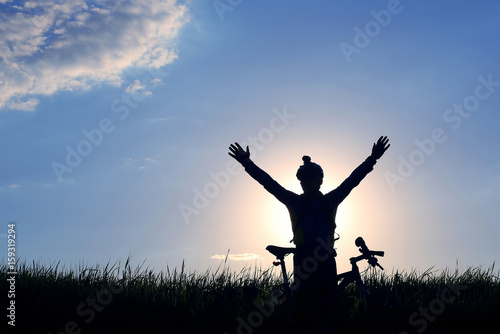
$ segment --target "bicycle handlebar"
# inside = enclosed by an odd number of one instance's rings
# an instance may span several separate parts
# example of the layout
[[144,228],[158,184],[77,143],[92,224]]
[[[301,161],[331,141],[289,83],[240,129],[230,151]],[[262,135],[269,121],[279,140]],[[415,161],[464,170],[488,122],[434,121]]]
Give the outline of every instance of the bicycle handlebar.
[[362,254],[361,256],[351,258],[350,261],[353,264],[361,260],[362,260],[366,259],[370,265],[374,267],[377,266],[384,270],[384,268],[379,264],[378,263],[378,259],[374,256],[378,256],[383,257],[385,253],[383,252],[385,251],[373,251],[369,250],[363,238],[362,237],[358,237],[355,241],[355,246],[360,247],[359,250]]
[[358,247],[361,247],[363,249],[367,249],[366,244],[363,238],[362,237],[358,237],[355,241],[355,245]]
[[[353,265],[357,262],[361,260],[367,260],[369,264],[373,266],[373,267],[377,266],[384,270],[378,263],[378,259],[374,256],[384,257],[384,251],[373,251],[368,248],[363,238],[359,237],[355,240],[355,244],[359,249],[362,255],[355,257],[350,258],[350,261]],[[294,254],[296,249],[294,248],[287,248],[270,245],[265,248],[276,257],[280,261],[272,263],[275,265],[280,265],[285,256],[289,254]]]

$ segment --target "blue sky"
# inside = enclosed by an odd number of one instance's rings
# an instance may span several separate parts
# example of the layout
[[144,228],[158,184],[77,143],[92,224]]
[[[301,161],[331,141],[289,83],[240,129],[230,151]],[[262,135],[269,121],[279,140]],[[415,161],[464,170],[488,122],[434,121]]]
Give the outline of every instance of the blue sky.
[[134,1],[73,1],[56,2],[0,1],[0,150],[3,159],[0,176],[0,215],[5,227],[0,240],[6,241],[7,223],[17,221],[18,255],[23,261],[60,261],[67,266],[113,262],[131,257],[157,270],[179,266],[184,260],[188,269],[200,271],[218,266],[229,250],[229,264],[237,270],[243,266],[269,266],[273,259],[264,249],[269,244],[288,246],[291,235],[286,209],[231,161],[226,149],[233,141],[252,144],[252,159],[289,190],[301,191],[294,174],[306,153],[325,170],[324,192],[334,188],[370,154],[371,145],[381,134],[390,137],[391,147],[363,182],[338,208],[338,269],[347,269],[347,259],[357,253],[353,239],[362,235],[370,247],[387,251],[382,263],[387,269],[416,269],[491,266],[498,256],[500,182],[499,125],[500,86],[498,1],[398,1]]

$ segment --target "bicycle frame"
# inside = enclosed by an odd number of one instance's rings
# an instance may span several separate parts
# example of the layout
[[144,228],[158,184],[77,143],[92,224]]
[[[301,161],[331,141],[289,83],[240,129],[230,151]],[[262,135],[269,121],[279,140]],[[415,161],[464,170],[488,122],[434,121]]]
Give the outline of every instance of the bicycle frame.
[[286,267],[284,259],[288,254],[295,254],[295,248],[284,248],[270,245],[265,248],[274,255],[278,261],[273,261],[273,265],[277,266],[280,265],[283,278],[283,282],[282,285],[287,295],[291,293],[289,280],[287,274]]
[[[384,251],[372,251],[368,249],[364,241],[360,236],[355,241],[355,243],[362,255],[350,258],[351,267],[352,267],[351,271],[345,272],[337,275],[336,280],[340,282],[334,290],[330,298],[327,298],[327,303],[336,294],[342,290],[351,283],[355,282],[358,286],[367,300],[369,297],[369,292],[363,281],[362,281],[357,263],[362,260],[367,260],[372,267],[378,266],[380,269],[384,270],[378,263],[378,259],[374,256],[384,256]],[[295,253],[295,248],[284,248],[270,245],[265,248],[276,257],[277,261],[273,262],[273,265],[278,266],[280,264],[283,278],[283,286],[285,295],[290,295],[291,293],[289,279],[286,271],[286,267],[284,259],[287,255]]]

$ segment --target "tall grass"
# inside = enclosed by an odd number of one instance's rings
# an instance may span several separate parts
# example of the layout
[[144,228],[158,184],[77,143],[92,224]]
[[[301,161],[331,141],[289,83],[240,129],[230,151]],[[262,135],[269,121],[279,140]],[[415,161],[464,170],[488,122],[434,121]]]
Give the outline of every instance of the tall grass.
[[[500,277],[493,264],[490,268],[484,269],[480,267],[470,268],[461,273],[447,269],[440,271],[431,268],[421,272],[414,270],[407,272],[394,272],[390,274],[380,271],[370,271],[366,273],[363,279],[371,293],[370,313],[379,309],[377,315],[379,324],[384,331],[423,333],[500,333],[500,328],[493,319],[500,315]],[[367,314],[365,309],[357,309],[358,320]],[[352,285],[347,289],[346,294],[355,294],[356,287]]]
[[[254,269],[246,268],[236,274],[223,264],[214,271],[207,271],[203,273],[187,272],[183,263],[182,268],[167,269],[159,273],[144,267],[144,262],[133,269],[129,257],[125,262],[87,267],[80,265],[76,268],[64,268],[57,262],[47,265],[39,263],[17,263],[16,292],[16,330],[26,333],[231,333],[263,332],[279,332],[284,325],[286,310],[275,304],[264,317],[257,306],[270,301],[273,291],[280,287],[281,281],[272,269]],[[495,321],[500,313],[500,279],[493,266],[487,269],[471,268],[462,273],[445,270],[441,272],[430,269],[420,273],[416,271],[387,274],[381,271],[364,273],[364,280],[373,296],[367,304],[355,285],[351,285],[340,296],[347,301],[338,312],[337,323],[330,325],[344,333],[361,333],[375,330],[386,333],[412,332],[416,333],[423,329],[426,320],[425,333],[451,332],[456,333],[466,332],[467,326],[474,326],[475,332],[488,333],[500,333]],[[0,264],[0,287],[6,292],[7,264]],[[434,311],[428,319],[419,314],[422,309]],[[456,296],[449,293],[453,287],[460,287]],[[259,313],[264,322],[260,324],[255,316]]]
[[[210,331],[222,332],[232,329],[232,321],[236,319],[237,314],[245,312],[251,306],[253,301],[261,297],[278,284],[277,279],[269,270],[253,269],[247,268],[238,273],[232,272],[229,267],[219,267],[215,272],[195,273],[186,272],[184,265],[179,269],[175,268],[156,273],[148,268],[143,268],[143,263],[133,269],[129,258],[123,263],[108,264],[104,266],[69,268],[63,268],[58,261],[46,266],[39,263],[17,263],[16,292],[16,327],[26,332],[64,332],[68,323],[76,323],[78,329],[89,333],[108,332],[145,332],[149,330],[156,332],[173,333],[194,333]],[[6,287],[7,264],[1,264],[0,282],[2,288]]]

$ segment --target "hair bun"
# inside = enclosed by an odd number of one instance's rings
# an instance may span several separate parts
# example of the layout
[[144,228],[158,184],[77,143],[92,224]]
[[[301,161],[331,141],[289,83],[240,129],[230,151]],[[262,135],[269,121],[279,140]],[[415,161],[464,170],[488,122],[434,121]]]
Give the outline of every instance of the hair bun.
[[310,157],[305,155],[305,156],[302,157],[302,159],[304,163],[304,164],[309,163],[311,162],[311,158]]

